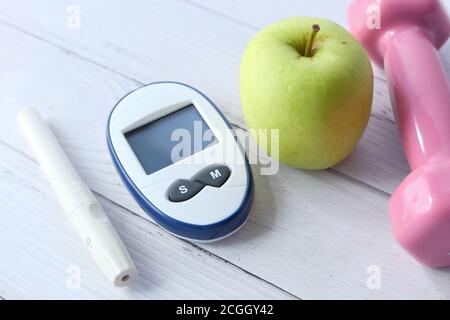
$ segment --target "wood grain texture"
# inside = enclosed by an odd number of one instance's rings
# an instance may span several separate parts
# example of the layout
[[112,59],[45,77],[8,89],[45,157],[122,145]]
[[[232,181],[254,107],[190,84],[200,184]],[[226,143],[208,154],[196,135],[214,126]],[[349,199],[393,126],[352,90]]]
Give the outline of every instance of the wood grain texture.
[[[240,58],[245,46],[261,26],[257,24],[242,24],[248,16],[240,16],[237,2],[224,14],[215,14],[221,10],[221,1],[214,10],[204,6],[214,6],[215,2],[202,2],[202,7],[193,7],[189,2],[173,1],[138,1],[135,5],[124,8],[120,2],[56,1],[35,2],[21,1],[30,10],[22,10],[17,1],[0,3],[0,20],[48,41],[109,69],[144,83],[161,80],[177,80],[189,83],[205,91],[222,109],[232,122],[245,126],[239,103],[238,77]],[[409,172],[401,147],[390,107],[388,94],[383,74],[378,71],[375,86],[375,96],[371,123],[354,154],[335,168],[340,172],[390,194]],[[70,3],[78,5],[81,11],[81,30],[70,30],[65,26],[66,10]],[[260,14],[271,15],[270,7],[279,8],[273,2],[267,1],[256,4],[243,4],[242,12],[261,6]],[[327,1],[329,15],[335,12],[338,21],[345,20],[343,6],[341,1],[332,5]],[[316,12],[315,3],[311,2],[305,10]],[[295,6],[305,7],[308,1],[299,1]],[[182,17],[172,14],[175,12],[190,12]],[[286,1],[282,8],[289,8]],[[323,2],[318,8],[324,7]]]
[[[48,119],[77,168],[90,187],[112,201],[147,218],[126,192],[114,170],[106,150],[104,132],[106,117],[114,103],[125,93],[145,82],[172,79],[188,82],[201,89],[214,100],[237,125],[244,126],[239,104],[237,78],[240,54],[256,28],[191,4],[177,1],[136,1],[134,6],[125,7],[116,1],[76,2],[82,9],[82,28],[77,31],[65,28],[66,9],[69,2],[55,1],[29,2],[3,1],[0,5],[0,42],[9,44],[0,52],[0,72],[1,139],[18,150],[27,151],[15,129],[14,116],[20,106],[37,107]],[[261,176],[255,166],[256,197],[253,215],[247,225],[230,239],[201,247],[253,274],[302,298],[450,298],[448,270],[430,270],[419,265],[404,253],[392,238],[386,208],[388,195],[408,172],[391,115],[383,78],[378,77],[373,116],[368,129],[356,152],[345,162],[330,171],[306,172],[282,166],[278,175],[268,177]],[[380,266],[382,283],[381,290],[369,290],[366,284],[368,277],[367,268],[372,265]],[[1,296],[19,289],[11,278],[0,279]],[[126,238],[136,223],[120,216],[113,221],[125,223],[119,229]],[[152,252],[145,252],[142,265],[151,269]],[[36,296],[39,289],[22,281],[23,286]],[[17,243],[28,253],[32,244]],[[45,261],[39,269],[51,268],[51,261]],[[6,180],[0,179],[0,187],[10,188]],[[201,285],[205,279],[198,279],[189,286]],[[69,297],[61,288],[55,292]],[[36,197],[43,189],[35,188]],[[14,232],[24,232],[20,225]],[[8,163],[9,154],[2,157]],[[31,10],[20,10],[24,5]],[[181,17],[173,12],[184,12]]]
[[[22,299],[37,298],[44,299],[73,298],[134,299],[249,299],[291,299],[295,297],[238,268],[206,251],[200,249],[187,242],[172,237],[152,223],[114,204],[103,197],[99,198],[128,249],[139,271],[139,278],[130,288],[118,289],[109,285],[89,255],[59,207],[36,163],[0,142],[0,214],[2,222],[0,228],[0,295],[7,299],[17,298]],[[80,287],[75,286],[74,274],[79,268],[80,274]]]

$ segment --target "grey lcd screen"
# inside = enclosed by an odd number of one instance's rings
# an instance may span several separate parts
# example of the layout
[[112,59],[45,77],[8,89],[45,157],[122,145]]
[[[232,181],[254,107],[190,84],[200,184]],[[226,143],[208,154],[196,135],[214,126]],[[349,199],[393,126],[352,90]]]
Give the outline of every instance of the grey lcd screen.
[[145,171],[148,175],[203,150],[217,142],[217,140],[193,104],[191,104],[185,107],[149,123],[125,133],[125,137]]

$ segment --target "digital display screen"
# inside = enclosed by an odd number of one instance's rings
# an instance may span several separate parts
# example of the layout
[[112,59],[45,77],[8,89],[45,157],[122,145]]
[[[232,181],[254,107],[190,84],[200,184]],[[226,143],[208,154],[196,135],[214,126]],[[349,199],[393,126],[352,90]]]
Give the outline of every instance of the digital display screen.
[[191,104],[185,107],[156,120],[125,133],[125,137],[145,171],[148,175],[201,151],[217,142],[216,138],[193,104]]

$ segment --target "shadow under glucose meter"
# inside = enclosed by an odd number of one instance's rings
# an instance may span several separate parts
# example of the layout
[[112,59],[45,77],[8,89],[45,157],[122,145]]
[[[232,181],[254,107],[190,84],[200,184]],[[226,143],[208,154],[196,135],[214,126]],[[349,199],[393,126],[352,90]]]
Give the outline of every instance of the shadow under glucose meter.
[[178,237],[198,241],[213,241],[221,239],[231,234],[244,224],[249,215],[253,200],[253,177],[245,154],[234,135],[230,125],[223,115],[207,97],[192,87],[177,82],[158,82],[146,85],[129,93],[119,101],[112,111],[108,122],[107,135],[108,146],[114,163],[125,185],[143,210],[162,227]]

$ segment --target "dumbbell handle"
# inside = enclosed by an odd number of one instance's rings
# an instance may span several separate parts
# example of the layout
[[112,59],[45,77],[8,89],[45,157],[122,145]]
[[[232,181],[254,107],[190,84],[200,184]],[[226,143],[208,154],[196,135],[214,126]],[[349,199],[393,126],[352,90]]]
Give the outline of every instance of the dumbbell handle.
[[390,88],[395,117],[399,128],[404,148],[411,170],[430,162],[450,161],[450,84],[443,65],[429,35],[419,27],[413,27],[409,26],[390,34],[385,47],[384,65]]

